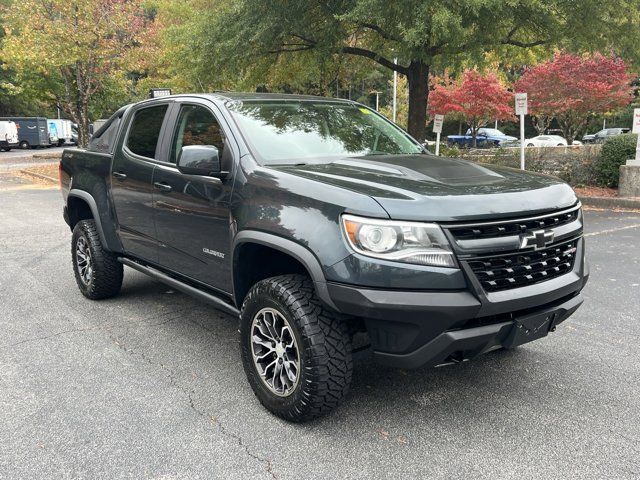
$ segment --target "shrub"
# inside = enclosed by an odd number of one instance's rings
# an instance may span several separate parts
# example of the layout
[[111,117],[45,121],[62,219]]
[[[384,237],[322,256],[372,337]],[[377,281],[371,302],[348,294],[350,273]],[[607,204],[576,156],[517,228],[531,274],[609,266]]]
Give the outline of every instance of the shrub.
[[636,144],[637,138],[637,134],[626,134],[609,138],[602,147],[601,152],[594,165],[597,186],[617,187],[619,180],[619,167],[627,162],[627,160],[635,157]]
[[[542,173],[558,177],[574,186],[594,185],[596,178],[594,170],[594,165],[599,155],[601,145],[588,145],[580,148],[573,147],[529,148],[525,149],[525,159],[527,171]],[[511,167],[516,169],[520,167],[520,155],[519,148],[501,148],[495,149],[447,151],[446,153],[458,153],[458,157],[477,162],[491,165]]]

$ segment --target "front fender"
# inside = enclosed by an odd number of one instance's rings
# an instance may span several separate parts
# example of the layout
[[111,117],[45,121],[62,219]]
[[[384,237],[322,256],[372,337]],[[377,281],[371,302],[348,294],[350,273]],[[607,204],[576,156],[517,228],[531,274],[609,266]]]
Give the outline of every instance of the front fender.
[[320,299],[332,308],[336,308],[329,295],[324,274],[320,263],[314,254],[308,249],[300,244],[293,241],[276,235],[261,231],[253,230],[245,230],[240,232],[235,236],[232,247],[232,258],[235,258],[235,254],[236,248],[242,244],[248,242],[255,243],[273,248],[291,256],[300,262],[306,269],[315,285],[316,292]]

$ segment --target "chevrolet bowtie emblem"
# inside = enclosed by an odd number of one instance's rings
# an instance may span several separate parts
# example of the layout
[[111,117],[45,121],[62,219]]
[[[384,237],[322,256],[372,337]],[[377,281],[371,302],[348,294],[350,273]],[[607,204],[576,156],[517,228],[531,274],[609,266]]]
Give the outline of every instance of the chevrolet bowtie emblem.
[[554,231],[537,230],[525,235],[521,236],[521,240],[520,249],[533,247],[535,251],[543,248],[554,241]]

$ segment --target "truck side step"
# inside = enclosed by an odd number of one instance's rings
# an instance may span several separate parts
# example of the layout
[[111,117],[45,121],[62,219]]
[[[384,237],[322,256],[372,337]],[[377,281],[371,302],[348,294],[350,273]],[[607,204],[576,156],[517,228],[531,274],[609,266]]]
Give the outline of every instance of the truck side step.
[[225,312],[238,317],[240,313],[237,308],[221,299],[211,294],[198,289],[186,283],[182,282],[151,267],[146,266],[129,259],[122,257],[117,258],[121,263],[145,274],[182,292],[208,303]]

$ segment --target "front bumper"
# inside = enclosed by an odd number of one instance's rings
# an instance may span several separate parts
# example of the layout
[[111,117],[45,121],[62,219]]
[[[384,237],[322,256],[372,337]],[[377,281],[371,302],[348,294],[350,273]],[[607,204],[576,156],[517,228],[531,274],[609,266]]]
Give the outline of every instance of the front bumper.
[[583,301],[580,292],[588,280],[589,270],[584,258],[584,241],[580,239],[573,271],[547,281],[509,290],[487,293],[467,274],[469,284],[466,290],[440,291],[384,290],[327,282],[329,297],[340,312],[364,319],[371,343],[374,357],[381,363],[402,368],[415,368],[465,360],[500,347],[509,348],[543,337],[577,310]]

